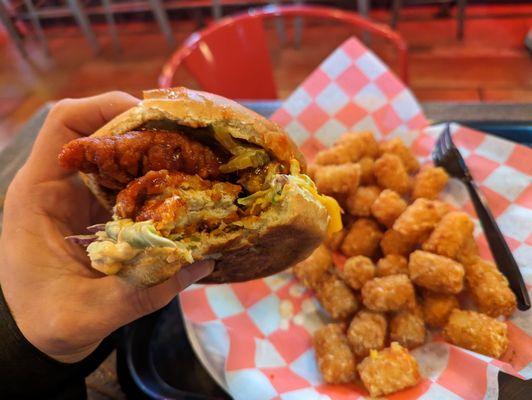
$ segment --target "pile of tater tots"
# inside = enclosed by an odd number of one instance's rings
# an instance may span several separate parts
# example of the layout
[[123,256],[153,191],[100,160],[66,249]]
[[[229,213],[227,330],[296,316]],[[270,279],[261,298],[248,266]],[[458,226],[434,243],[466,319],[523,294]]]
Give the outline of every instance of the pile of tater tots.
[[[423,168],[407,146],[398,138],[378,143],[370,132],[345,133],[332,147],[318,153],[314,162],[308,169],[320,192],[335,197],[344,211],[344,229],[332,235],[307,259],[295,266],[293,271],[300,281],[314,292],[321,305],[335,321],[324,326],[315,333],[314,344],[318,366],[326,383],[361,382],[373,397],[389,394],[417,384],[420,378],[417,361],[408,351],[425,343],[428,329],[442,329],[445,340],[455,345],[496,358],[501,357],[508,347],[507,325],[497,318],[510,316],[516,308],[516,299],[505,278],[493,263],[480,257],[473,235],[474,225],[468,215],[439,200],[438,195],[447,184],[448,176],[442,168],[427,165]],[[462,309],[466,302],[474,304],[476,311]]]

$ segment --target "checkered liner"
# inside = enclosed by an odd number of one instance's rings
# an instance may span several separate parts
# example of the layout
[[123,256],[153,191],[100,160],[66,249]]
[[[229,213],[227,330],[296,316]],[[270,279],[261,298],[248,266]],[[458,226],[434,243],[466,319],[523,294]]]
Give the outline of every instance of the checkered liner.
[[[312,332],[327,319],[312,294],[295,281],[291,274],[286,272],[267,278],[240,284],[209,286],[195,285],[181,294],[182,307],[192,335],[209,369],[236,399],[250,400],[257,399],[354,399],[368,395],[362,388],[351,385],[328,385],[324,383],[317,368],[311,343]],[[411,145],[417,155],[427,163],[434,143],[443,126],[428,127],[428,122],[415,98],[385,65],[353,37],[330,55],[285,102],[273,117],[292,137],[310,161],[320,149],[331,145],[339,135],[348,130],[369,130],[383,138],[398,136]],[[532,171],[532,150],[458,125],[452,125],[453,137],[488,201],[526,279],[528,288],[532,288],[532,188],[529,181]],[[445,343],[438,334],[429,343],[413,351],[420,365],[424,380],[414,388],[398,393],[389,398],[458,399],[497,399],[497,374],[499,369],[528,379],[532,377],[532,313],[516,312],[509,323],[510,348],[501,362]],[[447,200],[475,215],[466,191],[459,182],[452,179],[444,195]],[[490,257],[486,240],[476,220],[476,237],[484,257]]]

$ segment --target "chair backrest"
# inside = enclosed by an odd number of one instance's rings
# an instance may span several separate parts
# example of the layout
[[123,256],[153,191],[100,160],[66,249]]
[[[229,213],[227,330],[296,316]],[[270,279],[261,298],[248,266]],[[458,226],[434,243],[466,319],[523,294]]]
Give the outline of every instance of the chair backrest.
[[[269,99],[278,98],[267,43],[267,39],[261,18],[246,18],[238,21],[226,20],[222,23],[213,25],[209,28],[191,37],[192,46],[183,45],[191,50],[183,59],[184,64],[204,89],[230,98],[251,99]],[[175,70],[172,65],[172,75]]]
[[354,13],[327,7],[295,6],[270,6],[252,10],[214,22],[203,30],[193,33],[171,57],[165,65],[159,78],[159,86],[163,88],[171,87],[174,74],[181,65],[185,65],[203,89],[231,98],[244,99],[269,99],[278,98],[268,49],[267,40],[263,25],[263,19],[274,17],[294,17],[298,16],[333,20],[353,26],[391,41],[398,50],[399,74],[403,81],[407,82],[407,46],[401,36],[384,25],[371,22]]

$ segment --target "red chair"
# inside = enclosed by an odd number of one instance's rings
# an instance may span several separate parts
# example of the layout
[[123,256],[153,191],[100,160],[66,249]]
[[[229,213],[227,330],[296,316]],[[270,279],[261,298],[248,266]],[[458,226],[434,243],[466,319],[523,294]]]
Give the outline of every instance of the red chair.
[[193,33],[165,64],[159,77],[159,86],[163,88],[171,87],[175,72],[182,64],[186,67],[204,90],[216,93],[229,98],[244,99],[274,99],[278,97],[262,19],[282,16],[287,17],[298,16],[333,20],[359,28],[372,34],[387,39],[393,43],[398,52],[398,68],[400,77],[407,83],[407,45],[400,35],[386,26],[369,21],[354,13],[326,7],[294,6],[269,6],[225,18],[214,22],[203,30]]

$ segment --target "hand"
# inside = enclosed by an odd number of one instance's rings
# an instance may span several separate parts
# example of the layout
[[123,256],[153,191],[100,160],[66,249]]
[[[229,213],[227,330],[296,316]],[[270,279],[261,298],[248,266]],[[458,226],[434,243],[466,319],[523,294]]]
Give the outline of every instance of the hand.
[[0,240],[0,282],[4,295],[17,324],[26,339],[44,353],[61,362],[77,362],[89,355],[106,336],[121,326],[165,306],[181,290],[210,273],[213,267],[212,262],[200,262],[186,267],[166,282],[152,288],[135,288],[115,276],[104,276],[91,268],[84,249],[65,240],[65,236],[82,233],[88,225],[106,221],[109,217],[75,173],[64,170],[58,165],[57,157],[64,144],[83,135],[89,135],[115,116],[137,104],[139,100],[123,92],[113,92],[98,96],[75,100],[69,99],[58,102],[51,110],[37,138],[30,156],[9,187],[5,201],[3,228]]

